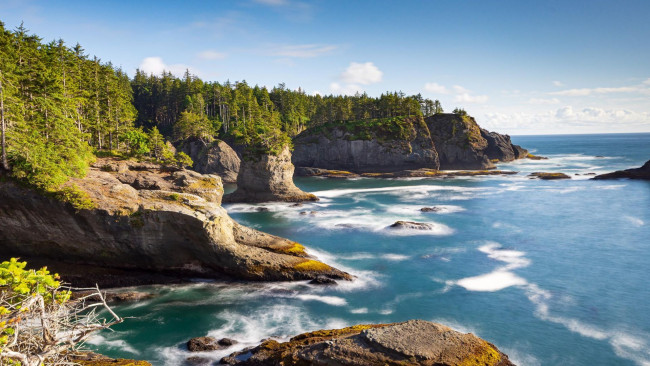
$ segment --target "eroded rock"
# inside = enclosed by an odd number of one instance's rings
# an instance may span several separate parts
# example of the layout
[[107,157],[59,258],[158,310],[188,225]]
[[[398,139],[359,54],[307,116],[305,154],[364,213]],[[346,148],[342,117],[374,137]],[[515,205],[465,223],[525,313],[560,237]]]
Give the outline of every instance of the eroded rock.
[[593,179],[601,180],[608,179],[615,179],[624,178],[633,179],[650,180],[650,159],[642,167],[623,170],[605,174],[595,176]]
[[492,344],[469,333],[463,334],[443,325],[420,320],[412,320],[401,323],[370,325],[359,325],[342,329],[324,330],[302,334],[292,338],[289,342],[280,343],[273,340],[269,340],[256,347],[237,352],[221,360],[224,364],[235,365],[358,365],[414,365],[447,366],[474,365],[479,366],[513,366],[506,355],[501,352]]

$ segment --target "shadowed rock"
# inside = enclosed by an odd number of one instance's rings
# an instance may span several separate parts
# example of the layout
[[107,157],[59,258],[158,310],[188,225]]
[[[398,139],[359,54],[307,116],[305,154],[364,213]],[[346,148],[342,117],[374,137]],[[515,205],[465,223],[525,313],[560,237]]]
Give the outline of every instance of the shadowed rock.
[[237,181],[237,177],[240,167],[240,159],[236,152],[225,142],[221,140],[217,140],[207,145],[198,140],[190,140],[184,142],[179,149],[189,155],[194,162],[192,169],[200,173],[207,174],[215,174],[220,176],[225,183],[233,183]]
[[650,159],[642,167],[623,170],[605,174],[595,176],[593,179],[601,180],[610,179],[615,179],[624,178],[633,179],[650,180]]
[[571,179],[571,177],[563,173],[559,173],[539,172],[535,172],[528,175],[531,177],[535,177],[544,180],[552,180],[567,179]]

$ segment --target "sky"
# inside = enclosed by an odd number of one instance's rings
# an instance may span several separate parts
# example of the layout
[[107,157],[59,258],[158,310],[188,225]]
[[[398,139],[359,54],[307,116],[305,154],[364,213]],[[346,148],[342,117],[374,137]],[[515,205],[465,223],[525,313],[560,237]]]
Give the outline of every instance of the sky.
[[468,111],[484,128],[514,135],[539,134],[650,132],[650,0],[545,0],[445,0],[399,1],[325,0],[153,1],[1,0],[0,19],[11,30],[23,22],[27,28],[47,41],[61,38],[71,46],[79,42],[89,54],[111,62],[131,75],[138,69],[157,74],[166,69],[181,77],[186,68],[206,81],[245,81],[270,88],[281,83],[292,89],[301,88],[311,94],[353,94],[359,91],[378,96],[387,91],[399,91],[439,100],[447,112],[459,106]]

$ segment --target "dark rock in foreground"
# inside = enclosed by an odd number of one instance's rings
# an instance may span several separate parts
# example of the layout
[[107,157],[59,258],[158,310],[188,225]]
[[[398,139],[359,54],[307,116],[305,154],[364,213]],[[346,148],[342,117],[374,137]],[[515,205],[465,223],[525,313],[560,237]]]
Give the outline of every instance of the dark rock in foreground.
[[342,366],[381,365],[480,366],[513,366],[506,355],[499,351],[494,345],[471,334],[463,334],[443,325],[420,320],[412,320],[401,323],[374,325],[360,325],[334,330],[323,330],[299,335],[284,343],[268,340],[256,347],[237,352],[221,360],[224,364],[235,365],[338,365]]
[[126,359],[115,359],[99,354],[92,352],[78,352],[70,355],[70,358],[76,365],[89,366],[152,366],[150,362],[145,361]]
[[322,276],[320,276],[310,281],[309,284],[318,285],[337,285],[337,282],[334,280],[330,278]]
[[563,173],[559,173],[539,172],[536,172],[529,174],[529,176],[534,177],[545,180],[550,180],[567,179],[571,179],[571,177]]
[[218,340],[212,337],[206,336],[204,337],[198,337],[190,339],[187,343],[187,347],[190,352],[199,352],[219,350],[227,348],[237,343],[237,341],[227,338],[225,338]]
[[224,196],[224,202],[243,202],[254,203],[274,201],[300,202],[303,201],[317,201],[318,199],[315,195],[304,192],[295,186],[293,182],[294,167],[291,161],[291,153],[286,145],[277,156],[269,154],[257,155],[251,152],[245,153],[240,169],[237,181],[237,188],[235,192]]
[[615,179],[624,178],[633,179],[650,180],[650,159],[642,167],[623,170],[605,174],[595,176],[593,179],[599,180],[610,179]]

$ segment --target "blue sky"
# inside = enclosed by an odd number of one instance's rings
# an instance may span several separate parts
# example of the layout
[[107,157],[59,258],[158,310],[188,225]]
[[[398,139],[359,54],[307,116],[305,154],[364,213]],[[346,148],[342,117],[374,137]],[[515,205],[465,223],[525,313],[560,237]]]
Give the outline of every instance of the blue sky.
[[246,80],[250,83],[271,87],[281,82],[293,89],[301,87],[309,93],[336,94],[363,91],[376,96],[387,90],[398,90],[440,100],[447,110],[462,106],[486,128],[513,134],[633,132],[650,132],[650,0],[599,1],[460,0],[424,1],[310,1],[284,0],[198,1],[59,1],[3,0],[0,4],[0,18],[11,30],[24,21],[26,27],[46,40],[61,38],[70,44],[81,43],[88,53],[119,66],[132,75],[137,67],[156,73],[166,69],[180,75],[187,68],[205,80]]

